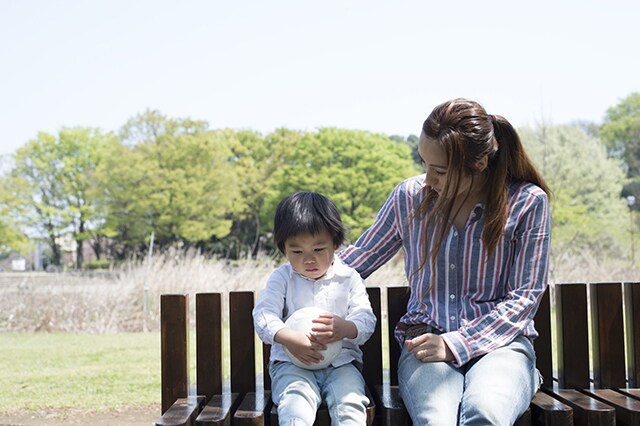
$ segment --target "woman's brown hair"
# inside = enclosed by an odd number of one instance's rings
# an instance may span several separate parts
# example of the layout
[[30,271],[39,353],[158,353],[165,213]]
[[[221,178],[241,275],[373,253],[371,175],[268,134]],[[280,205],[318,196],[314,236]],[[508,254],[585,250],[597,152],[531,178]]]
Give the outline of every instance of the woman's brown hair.
[[[485,205],[485,226],[482,239],[488,249],[489,257],[493,253],[507,221],[508,205],[507,182],[514,180],[519,180],[533,183],[549,194],[549,190],[544,180],[527,155],[516,131],[510,123],[502,116],[489,115],[482,106],[471,100],[459,98],[441,104],[434,109],[424,123],[422,129],[425,136],[437,142],[447,154],[447,181],[442,196],[431,190],[418,207],[414,218],[427,218],[423,238],[427,239],[427,229],[435,225],[435,237],[430,254],[428,242],[424,245],[425,249],[420,268],[421,270],[430,256],[433,263],[450,226],[450,219],[455,216],[453,212],[454,196],[459,191],[460,177],[464,174],[474,177],[481,173],[486,176],[485,192],[487,201]],[[485,155],[488,161],[483,171]],[[427,214],[432,203],[434,208]]]

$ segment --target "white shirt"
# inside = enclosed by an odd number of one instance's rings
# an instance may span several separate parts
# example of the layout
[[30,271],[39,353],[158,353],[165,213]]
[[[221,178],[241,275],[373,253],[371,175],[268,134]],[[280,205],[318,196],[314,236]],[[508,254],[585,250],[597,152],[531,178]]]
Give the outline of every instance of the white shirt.
[[298,309],[311,306],[321,308],[355,324],[358,335],[353,339],[343,339],[341,351],[331,364],[335,367],[354,361],[362,362],[362,353],[359,346],[365,343],[373,333],[376,322],[364,283],[357,271],[343,264],[336,256],[333,264],[325,276],[316,281],[306,278],[294,271],[289,263],[284,264],[272,273],[260,295],[253,311],[254,324],[258,335],[263,342],[271,345],[270,361],[290,361],[281,344],[275,343],[274,337],[278,331],[284,327],[284,323],[289,316]]

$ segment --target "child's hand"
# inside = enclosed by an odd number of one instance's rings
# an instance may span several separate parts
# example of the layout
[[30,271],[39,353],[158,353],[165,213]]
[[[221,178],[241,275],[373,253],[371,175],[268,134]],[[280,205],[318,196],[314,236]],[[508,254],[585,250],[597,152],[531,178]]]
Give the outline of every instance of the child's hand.
[[345,338],[353,338],[357,337],[357,329],[355,325],[352,321],[345,320],[338,316],[331,314],[324,314],[313,320],[314,326],[312,329],[312,336],[317,341],[325,344],[341,340]]
[[292,355],[306,365],[310,365],[318,362],[324,359],[323,355],[318,351],[326,349],[325,345],[309,336],[301,332],[287,328],[283,328],[276,335],[276,341],[286,347]]

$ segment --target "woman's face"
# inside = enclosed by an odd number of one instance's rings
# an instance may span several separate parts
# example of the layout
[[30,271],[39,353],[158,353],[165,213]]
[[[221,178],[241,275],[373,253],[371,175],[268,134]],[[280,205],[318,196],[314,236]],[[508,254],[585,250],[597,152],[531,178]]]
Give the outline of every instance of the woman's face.
[[[447,155],[445,151],[436,140],[429,138],[423,133],[421,133],[418,149],[426,175],[425,180],[425,184],[440,195],[444,194],[449,175]],[[466,197],[473,181],[470,175],[463,173],[459,179],[459,186],[455,198],[462,197]]]

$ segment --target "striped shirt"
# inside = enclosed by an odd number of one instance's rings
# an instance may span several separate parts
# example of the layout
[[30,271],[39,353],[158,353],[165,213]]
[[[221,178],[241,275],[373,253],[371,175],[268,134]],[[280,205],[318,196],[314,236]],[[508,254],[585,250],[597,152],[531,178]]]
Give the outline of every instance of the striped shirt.
[[[406,324],[427,324],[437,328],[455,357],[454,364],[460,366],[477,357],[503,346],[522,334],[534,338],[538,336],[532,321],[547,284],[548,264],[551,226],[546,192],[529,182],[515,182],[508,184],[508,216],[504,230],[490,258],[482,239],[484,224],[483,203],[478,203],[472,211],[463,229],[459,230],[453,225],[446,235],[433,268],[429,257],[423,269],[419,269],[425,243],[423,235],[424,220],[417,218],[409,222],[409,217],[429,191],[424,184],[425,174],[408,179],[398,184],[379,212],[373,225],[353,244],[340,253],[343,262],[353,267],[365,278],[394,256],[402,247],[405,261],[405,271],[411,291],[406,313],[400,320]],[[401,345],[404,340],[403,331],[396,328],[396,337]]]

